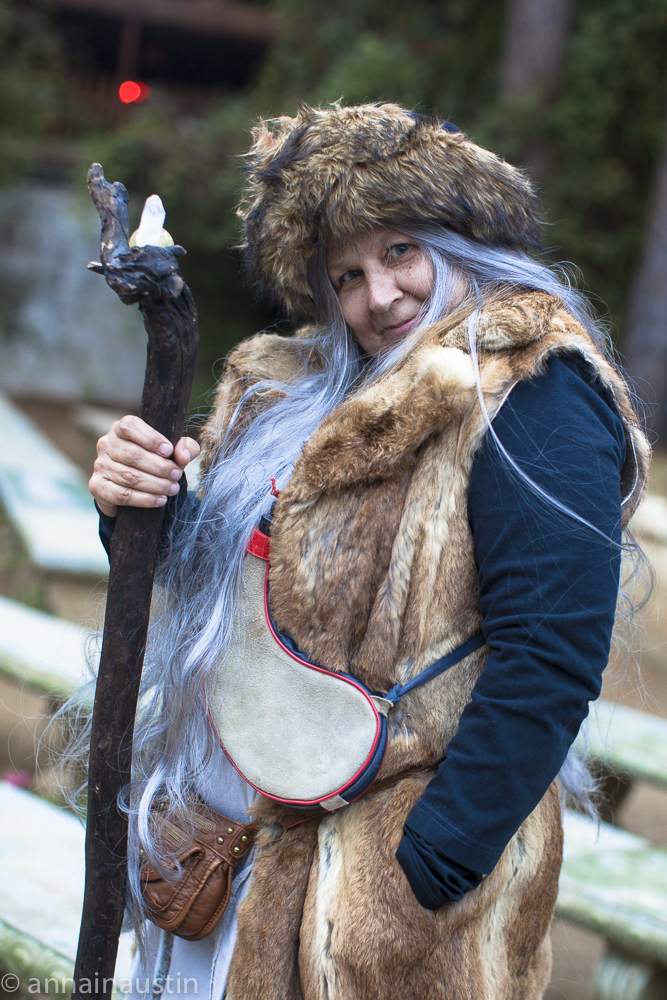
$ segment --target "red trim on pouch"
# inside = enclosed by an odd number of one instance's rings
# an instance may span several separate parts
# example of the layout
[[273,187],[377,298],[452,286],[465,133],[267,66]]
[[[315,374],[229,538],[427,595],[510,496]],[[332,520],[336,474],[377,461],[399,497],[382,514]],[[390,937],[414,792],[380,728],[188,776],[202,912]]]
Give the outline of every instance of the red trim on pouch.
[[[264,588],[264,611],[268,627],[273,639],[289,657],[309,669],[334,677],[341,682],[346,683],[355,688],[367,699],[375,715],[376,731],[372,747],[366,759],[358,770],[343,786],[321,798],[312,800],[282,798],[271,794],[253,784],[242,772],[228,753],[217,731],[211,715],[204,681],[202,687],[207,717],[220,746],[232,765],[242,778],[265,797],[289,805],[302,806],[317,806],[322,802],[342,794],[361,776],[374,755],[381,733],[381,720],[376,707],[367,691],[352,679],[325,669],[299,657],[284,645],[274,628],[269,609],[268,598],[268,582],[269,568],[267,564]],[[270,549],[270,537],[255,529],[246,551],[268,562]]]
[[263,560],[268,561],[270,556],[270,537],[262,532],[257,528],[255,528],[246,549],[247,552]]

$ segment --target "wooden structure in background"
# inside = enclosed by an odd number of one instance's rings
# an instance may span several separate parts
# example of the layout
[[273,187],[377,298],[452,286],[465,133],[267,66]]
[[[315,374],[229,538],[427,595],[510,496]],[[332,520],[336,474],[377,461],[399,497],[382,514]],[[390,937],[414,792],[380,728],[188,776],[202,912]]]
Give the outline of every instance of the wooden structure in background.
[[[94,107],[105,117],[122,110],[117,94],[119,83],[126,80],[141,80],[168,90],[181,104],[184,97],[199,105],[213,90],[243,87],[276,31],[275,16],[262,3],[239,0],[52,0],[48,6],[55,23],[69,43],[72,81],[76,95]],[[12,0],[17,4],[34,4],[39,0]]]
[[167,25],[203,33],[268,42],[275,32],[275,23],[272,13],[263,6],[230,0],[158,0],[52,0],[51,7],[83,12],[90,14],[101,14],[120,18],[132,25],[153,24]]

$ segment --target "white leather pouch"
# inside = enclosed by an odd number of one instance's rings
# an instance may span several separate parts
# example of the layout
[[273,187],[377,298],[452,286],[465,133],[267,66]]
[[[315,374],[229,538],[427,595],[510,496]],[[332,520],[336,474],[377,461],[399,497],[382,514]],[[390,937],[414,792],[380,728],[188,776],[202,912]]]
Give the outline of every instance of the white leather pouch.
[[264,795],[295,807],[335,810],[364,793],[377,775],[386,750],[387,734],[385,714],[391,703],[370,693],[357,679],[328,670],[307,660],[293,646],[289,637],[279,634],[271,618],[268,600],[268,537],[256,531],[244,561],[242,588],[232,641],[223,659],[217,664],[204,685],[208,717],[225,754],[244,779]]
[[256,529],[245,557],[240,601],[228,650],[206,679],[204,690],[208,717],[223,750],[240,775],[263,795],[298,808],[335,810],[364,795],[377,776],[387,748],[387,712],[408,692],[430,681],[485,644],[480,631],[423,670],[404,685],[397,684],[385,695],[373,694],[352,676],[331,671],[308,660],[287,636],[278,632],[271,617],[268,595],[268,566],[270,539]]

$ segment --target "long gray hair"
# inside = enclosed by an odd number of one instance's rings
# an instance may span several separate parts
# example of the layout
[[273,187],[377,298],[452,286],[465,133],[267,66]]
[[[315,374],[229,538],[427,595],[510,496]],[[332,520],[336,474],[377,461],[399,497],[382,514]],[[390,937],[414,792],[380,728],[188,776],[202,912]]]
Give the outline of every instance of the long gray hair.
[[[156,797],[167,798],[175,811],[186,811],[194,784],[210,760],[214,739],[203,710],[202,680],[223,653],[231,635],[245,549],[253,530],[272,506],[271,478],[284,487],[304,444],[328,413],[349,396],[379,379],[413,349],[428,326],[451,311],[457,277],[464,276],[473,308],[493,295],[517,289],[541,290],[560,297],[573,315],[582,323],[599,349],[607,353],[605,333],[586,299],[572,287],[563,268],[549,267],[525,254],[479,244],[435,224],[398,228],[408,240],[416,242],[432,260],[435,278],[432,293],[409,337],[372,360],[364,357],[347,327],[326,271],[326,260],[321,254],[313,270],[312,283],[321,318],[310,335],[296,340],[303,367],[298,379],[285,383],[265,379],[245,389],[214,464],[204,479],[200,504],[187,503],[174,524],[169,552],[158,570],[156,597],[135,731],[133,782],[123,798],[130,820],[130,889],[128,905],[129,920],[139,932],[145,917],[139,884],[139,843],[155,866],[164,871],[167,860],[148,823],[152,804]],[[586,799],[588,775],[572,755],[561,776],[570,791]],[[253,399],[259,413],[247,428],[235,434],[239,413]],[[476,358],[474,313],[470,326],[471,349]]]

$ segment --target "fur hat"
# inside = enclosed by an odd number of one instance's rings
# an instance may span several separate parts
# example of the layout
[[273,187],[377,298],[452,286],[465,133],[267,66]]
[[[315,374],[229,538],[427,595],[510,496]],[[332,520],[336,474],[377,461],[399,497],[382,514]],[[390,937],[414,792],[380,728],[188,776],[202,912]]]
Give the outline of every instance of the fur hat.
[[313,294],[308,279],[308,263],[320,239],[341,243],[369,227],[437,221],[466,236],[490,244],[519,249],[540,247],[539,204],[531,184],[522,172],[469,140],[452,125],[410,112],[397,105],[386,103],[345,107],[335,104],[319,110],[303,104],[295,118],[284,117],[260,123],[253,131],[254,142],[247,156],[247,179],[239,213],[244,222],[243,248],[249,273],[266,293],[296,319],[310,319],[315,313]]

